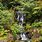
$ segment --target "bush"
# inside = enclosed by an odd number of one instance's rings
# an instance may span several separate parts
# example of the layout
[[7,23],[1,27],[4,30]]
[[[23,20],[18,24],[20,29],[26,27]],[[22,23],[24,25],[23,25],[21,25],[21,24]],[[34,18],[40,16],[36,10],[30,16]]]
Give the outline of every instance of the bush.
[[26,24],[26,28],[27,30],[33,28],[29,25],[31,24]]
[[15,35],[16,37],[17,33],[20,33],[21,31],[20,27],[21,28],[24,28],[16,23],[14,23],[11,27],[11,29],[14,37]]
[[0,9],[3,10],[7,9],[8,8],[4,7],[2,3],[0,1]]
[[42,22],[34,22],[33,24],[32,22],[32,27],[42,27]]

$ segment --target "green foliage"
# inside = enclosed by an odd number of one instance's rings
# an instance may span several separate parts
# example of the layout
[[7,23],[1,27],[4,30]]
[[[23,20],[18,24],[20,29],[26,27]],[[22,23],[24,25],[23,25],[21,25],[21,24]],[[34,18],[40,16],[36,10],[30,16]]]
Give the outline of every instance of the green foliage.
[[[15,9],[21,11],[21,13],[26,14],[26,21],[25,19],[26,27],[25,25],[26,29],[31,29],[33,26],[33,28],[36,27],[42,27],[42,5],[38,4],[37,1],[33,0],[6,0],[8,1],[4,0],[0,2],[0,34],[1,32],[0,36],[1,35],[7,34],[7,30],[4,30],[5,28],[11,30],[12,30],[13,35],[16,36],[18,32],[21,32],[20,29],[21,28],[23,27],[19,25],[15,22],[13,21],[15,21],[14,18],[15,14],[12,12],[13,10],[15,13]],[[11,8],[14,9],[10,12],[8,9],[12,10],[11,9]],[[37,22],[35,22],[36,19],[40,20]],[[42,34],[42,30],[40,30],[41,35]],[[41,22],[40,23],[40,21],[41,21]],[[29,24],[28,25],[28,23],[29,23]]]
[[41,36],[42,34],[42,30],[41,28],[39,32],[40,34]]
[[41,17],[42,13],[41,9],[42,11],[42,9],[39,5],[38,7],[37,1],[31,0],[33,1],[29,0],[24,0],[26,1],[22,0],[15,0],[15,4],[16,2],[20,4],[21,5],[16,4],[15,8],[18,10],[19,10],[24,14],[26,14],[26,19],[29,19],[26,21],[30,22],[31,25],[32,23],[33,22],[40,17]]
[[3,26],[0,25],[0,36],[8,35],[7,34],[8,31],[6,30],[4,30]]
[[[13,12],[9,12],[8,10],[2,10],[4,11],[0,10],[0,36],[3,36],[3,38],[5,34],[6,36],[8,31],[7,29],[10,29],[10,27],[14,21],[13,20],[13,14],[12,16]],[[6,25],[7,25],[7,26],[6,27]],[[5,31],[5,29],[6,29],[6,30]]]
[[30,24],[26,24],[26,28],[27,30],[30,29],[31,29],[31,28]]
[[42,27],[42,22],[34,22],[32,25],[32,27]]
[[0,26],[0,35],[1,37],[4,33],[4,29],[3,26]]
[[1,10],[5,10],[6,8],[6,6],[5,8],[1,2],[0,3],[0,8]]
[[5,10],[1,11],[0,9],[0,23],[1,21],[0,25],[1,23],[2,25],[7,23],[8,25],[10,21],[11,18],[12,20],[12,14],[14,14],[8,11],[9,10]]
[[23,27],[21,26],[16,23],[12,25],[11,28],[13,35],[14,36],[16,36],[18,32],[21,32],[20,29],[21,28]]

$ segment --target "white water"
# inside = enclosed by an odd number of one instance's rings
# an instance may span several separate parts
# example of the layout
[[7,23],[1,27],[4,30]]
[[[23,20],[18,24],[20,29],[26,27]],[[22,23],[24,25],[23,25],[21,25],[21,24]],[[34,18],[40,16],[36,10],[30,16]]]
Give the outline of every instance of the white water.
[[20,19],[20,22],[21,20],[23,24],[24,17],[22,16]]
[[17,20],[19,21],[19,17],[20,17],[18,14]]
[[26,35],[24,33],[20,35],[22,39],[20,40],[27,40]]
[[[21,25],[23,29],[21,30],[21,33],[24,28],[23,28],[23,22],[24,22],[24,15],[23,14],[22,15],[20,11],[18,12],[18,16],[17,19],[19,21],[19,25]],[[22,34],[22,33],[20,34],[21,40],[27,40],[27,37],[26,37],[25,33]],[[21,15],[20,14],[21,14]],[[20,17],[21,16],[21,17]]]

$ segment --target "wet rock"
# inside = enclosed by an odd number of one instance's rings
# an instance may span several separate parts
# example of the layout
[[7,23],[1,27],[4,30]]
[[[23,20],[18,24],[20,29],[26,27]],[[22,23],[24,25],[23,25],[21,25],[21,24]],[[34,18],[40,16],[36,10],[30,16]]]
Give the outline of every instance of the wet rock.
[[26,42],[22,40],[21,40],[17,40],[14,42]]
[[32,37],[32,33],[30,32],[26,32],[26,37],[29,39],[33,38]]
[[42,40],[39,41],[42,42]]
[[4,40],[0,40],[0,42],[4,42]]
[[20,35],[17,35],[17,40],[20,40]]
[[8,42],[12,41],[11,42],[13,41],[13,35],[10,33],[8,33],[7,38]]
[[40,36],[40,34],[39,33],[35,33],[33,36],[33,38],[39,38]]
[[7,40],[0,40],[0,42],[7,42]]

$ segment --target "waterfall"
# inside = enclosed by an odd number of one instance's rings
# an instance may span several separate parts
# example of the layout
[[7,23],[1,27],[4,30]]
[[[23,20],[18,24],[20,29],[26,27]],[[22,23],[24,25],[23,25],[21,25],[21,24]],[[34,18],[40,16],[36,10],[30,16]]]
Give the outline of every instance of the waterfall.
[[20,35],[22,39],[20,40],[27,40],[25,33],[21,33]]
[[17,20],[19,21],[19,17],[20,17],[18,14]]
[[24,18],[25,18],[23,14],[22,15],[21,11],[18,11],[17,14],[17,19],[19,23],[20,26],[22,26],[22,28],[20,28],[20,32],[22,32],[20,34],[21,40],[27,40],[27,38],[25,34],[24,32],[23,34],[24,27],[23,26],[24,22]]
[[22,14],[22,18],[21,16],[20,20],[23,24],[23,22],[24,18]]

